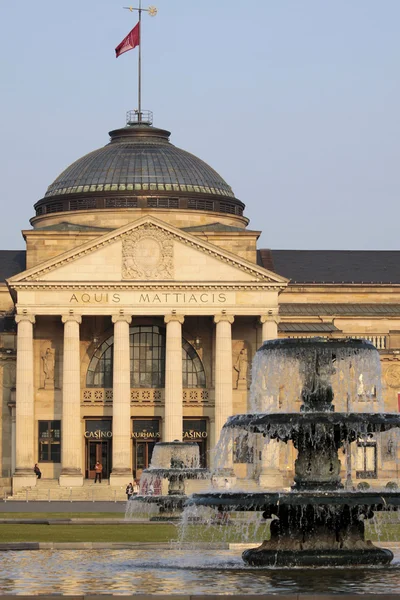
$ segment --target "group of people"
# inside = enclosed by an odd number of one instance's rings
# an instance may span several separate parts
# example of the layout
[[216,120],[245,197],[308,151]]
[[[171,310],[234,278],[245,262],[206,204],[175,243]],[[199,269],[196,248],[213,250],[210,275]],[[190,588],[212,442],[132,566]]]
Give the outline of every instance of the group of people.
[[126,490],[127,499],[130,500],[131,497],[139,494],[139,482],[138,480],[134,480],[133,484],[132,482],[127,485]]

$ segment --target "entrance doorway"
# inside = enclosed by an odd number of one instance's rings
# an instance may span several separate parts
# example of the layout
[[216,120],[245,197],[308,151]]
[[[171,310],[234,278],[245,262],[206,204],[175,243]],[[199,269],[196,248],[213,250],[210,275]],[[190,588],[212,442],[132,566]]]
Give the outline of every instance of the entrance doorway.
[[143,470],[150,466],[151,459],[154,447],[156,442],[152,441],[135,441],[133,448],[133,471],[135,479],[140,479]]
[[86,478],[91,479],[95,479],[95,472],[94,467],[96,462],[100,462],[103,468],[102,473],[102,478],[108,479],[111,471],[111,443],[107,440],[105,441],[89,440],[87,441],[86,474]]
[[199,447],[200,468],[207,468],[207,441],[208,437],[207,424],[208,423],[207,419],[199,419],[183,418],[183,442],[197,443]]
[[95,479],[95,473],[94,468],[97,461],[102,464],[102,478],[108,479],[112,468],[111,460],[112,454],[112,421],[109,419],[93,419],[86,419],[85,430],[85,437],[86,441],[85,452],[85,477],[88,479]]
[[133,458],[132,462],[133,466],[133,477],[136,479],[140,479],[143,470],[149,468],[155,444],[160,441],[160,420],[157,418],[150,418],[148,419],[134,419],[132,436],[133,440]]

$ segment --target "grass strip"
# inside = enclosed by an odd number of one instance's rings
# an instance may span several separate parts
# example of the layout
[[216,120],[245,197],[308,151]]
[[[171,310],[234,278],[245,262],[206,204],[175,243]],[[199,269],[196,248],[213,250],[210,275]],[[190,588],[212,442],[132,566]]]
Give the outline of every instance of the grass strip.
[[125,513],[123,512],[116,513],[100,512],[50,512],[21,512],[11,513],[0,510],[0,518],[13,520],[30,519],[50,520],[53,519],[107,519],[124,519]]
[[[202,524],[189,525],[182,531],[178,525],[170,523],[148,523],[144,524],[129,522],[123,525],[98,524],[94,525],[75,524],[69,525],[25,524],[9,523],[0,525],[0,541],[6,543],[15,542],[138,542],[163,543],[180,539],[185,542],[219,542],[236,543],[259,542],[269,538],[269,525],[243,527],[241,524],[228,526],[209,526]],[[400,524],[382,524],[378,531],[375,527],[366,527],[366,539],[383,542],[388,541],[400,541]],[[50,516],[55,517],[56,512]]]
[[[180,537],[180,528],[174,524],[166,523],[151,523],[144,526],[140,524],[128,523],[124,525],[78,525],[14,524],[0,524],[0,539],[2,543],[20,542],[152,542],[150,543],[177,541]],[[181,539],[185,542],[227,542],[234,543],[252,541],[261,541],[269,536],[269,528],[265,526],[256,530],[248,527],[246,536],[238,527],[222,526],[205,526],[200,524],[187,526]]]
[[22,524],[1,524],[0,529],[0,538],[2,543],[17,542],[166,542],[177,539],[177,531],[175,526],[167,524],[150,526],[142,527],[132,527],[124,525],[56,525],[32,524],[28,525]]

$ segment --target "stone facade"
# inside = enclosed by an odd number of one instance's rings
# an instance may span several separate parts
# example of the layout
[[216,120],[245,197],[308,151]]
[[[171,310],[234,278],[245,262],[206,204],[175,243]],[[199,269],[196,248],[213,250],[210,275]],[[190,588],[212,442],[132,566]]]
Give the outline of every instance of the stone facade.
[[[33,229],[22,231],[26,242],[26,270],[10,276],[0,287],[0,309],[4,320],[16,322],[0,333],[0,457],[3,487],[7,488],[12,477],[14,493],[37,484],[32,465],[39,463],[44,479],[56,480],[62,488],[79,488],[94,476],[94,459],[102,459],[108,485],[120,487],[147,466],[154,442],[187,439],[200,441],[203,465],[211,468],[215,463],[214,449],[225,421],[230,415],[248,411],[252,358],[264,340],[290,336],[367,337],[380,349],[382,365],[385,410],[397,412],[400,389],[400,314],[375,311],[374,306],[400,306],[399,285],[322,283],[298,284],[259,264],[257,253],[258,231],[247,230],[248,220],[241,215],[178,209],[123,208],[110,210],[87,210],[38,215],[32,219]],[[272,443],[265,450],[260,442],[248,462],[230,452],[224,473],[266,488],[291,485],[295,453],[291,445]],[[373,455],[365,457],[364,473],[360,466],[360,451],[354,443],[352,460],[354,481],[368,477],[376,487],[397,479],[397,440],[385,436],[374,441]],[[335,312],[335,306],[360,306],[358,313]]]

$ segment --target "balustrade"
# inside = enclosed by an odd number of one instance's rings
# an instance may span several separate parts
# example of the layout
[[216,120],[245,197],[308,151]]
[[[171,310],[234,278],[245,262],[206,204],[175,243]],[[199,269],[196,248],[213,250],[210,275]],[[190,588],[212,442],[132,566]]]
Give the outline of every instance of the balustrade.
[[[164,389],[142,388],[131,388],[130,393],[130,405],[164,405],[165,399],[165,394]],[[93,388],[84,388],[81,392],[81,406],[94,405],[112,406],[113,400],[113,389]],[[199,405],[214,406],[214,390],[187,388],[182,390],[182,399],[183,405],[190,405],[197,406]]]

